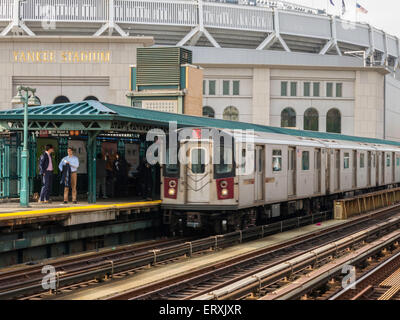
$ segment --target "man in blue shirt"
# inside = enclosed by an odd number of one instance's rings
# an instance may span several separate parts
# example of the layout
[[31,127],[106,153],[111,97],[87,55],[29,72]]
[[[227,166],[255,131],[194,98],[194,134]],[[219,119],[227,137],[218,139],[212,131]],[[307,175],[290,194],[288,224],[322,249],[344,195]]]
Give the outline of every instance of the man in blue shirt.
[[[61,161],[59,165],[59,168],[61,172],[63,170],[63,166],[68,164],[70,166],[71,170],[71,180],[72,200],[75,205],[77,202],[77,192],[76,188],[77,184],[77,170],[79,166],[79,158],[73,155],[73,150],[70,146],[67,151],[68,152],[68,156],[64,157]],[[64,190],[64,204],[68,204],[69,187],[65,187]]]

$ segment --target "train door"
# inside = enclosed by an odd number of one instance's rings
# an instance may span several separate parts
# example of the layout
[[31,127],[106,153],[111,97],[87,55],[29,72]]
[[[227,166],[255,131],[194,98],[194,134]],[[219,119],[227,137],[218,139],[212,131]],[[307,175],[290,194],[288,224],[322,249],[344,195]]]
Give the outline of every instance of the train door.
[[380,163],[381,169],[381,185],[384,185],[385,183],[385,156],[386,156],[385,152],[382,152],[381,155],[381,159]]
[[328,149],[326,153],[326,157],[325,174],[325,183],[326,181],[325,187],[327,195],[329,192],[330,194],[331,187],[330,182],[331,172],[330,174],[331,166],[331,150]]
[[255,199],[256,201],[260,201],[264,199],[264,189],[265,181],[264,176],[265,178],[264,169],[264,154],[265,154],[263,146],[256,146],[255,151]]
[[353,189],[357,188],[357,155],[358,155],[356,150],[354,150],[353,153],[353,159],[352,176],[352,185]]
[[294,196],[296,193],[296,148],[292,147],[289,147],[288,152],[288,196]]
[[396,180],[396,155],[393,151],[392,156],[392,177],[391,182],[395,182]]
[[376,186],[379,186],[380,184],[380,173],[381,169],[380,162],[380,152],[376,152],[375,155],[375,161],[376,167],[375,165],[376,175]]
[[187,192],[187,203],[198,203],[209,202],[210,194],[210,177],[209,150],[203,145],[198,144],[191,146],[188,152],[189,154],[189,162],[187,166],[187,180],[186,184]]
[[314,156],[314,193],[320,193],[321,191],[321,149],[315,149]]
[[334,158],[335,164],[334,181],[334,190],[337,191],[340,189],[340,150],[335,150],[335,160]]
[[372,163],[372,156],[371,151],[368,151],[368,161],[367,159],[368,163],[367,176],[367,186],[371,186],[372,183],[371,182]]

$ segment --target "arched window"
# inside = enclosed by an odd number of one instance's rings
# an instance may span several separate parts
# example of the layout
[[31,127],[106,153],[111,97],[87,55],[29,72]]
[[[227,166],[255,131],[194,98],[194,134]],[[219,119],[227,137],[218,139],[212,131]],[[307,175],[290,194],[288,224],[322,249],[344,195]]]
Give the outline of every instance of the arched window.
[[334,108],[332,109],[330,109],[327,114],[326,125],[326,130],[327,132],[336,133],[341,133],[341,115],[339,110]]
[[204,106],[203,109],[203,117],[206,117],[215,118],[215,112],[212,108],[208,106]]
[[229,120],[238,121],[239,119],[239,112],[237,108],[233,106],[229,106],[227,107],[226,107],[223,113],[223,119],[225,120]]
[[61,95],[61,96],[56,97],[53,102],[53,104],[69,103],[71,101],[65,96]]
[[304,130],[318,131],[319,129],[319,115],[317,110],[313,108],[310,108],[306,110],[304,114]]
[[281,113],[281,127],[296,127],[296,113],[294,109],[289,107],[287,108],[285,108]]
[[97,97],[93,96],[88,96],[82,101],[94,100],[95,101],[99,101],[99,99]]

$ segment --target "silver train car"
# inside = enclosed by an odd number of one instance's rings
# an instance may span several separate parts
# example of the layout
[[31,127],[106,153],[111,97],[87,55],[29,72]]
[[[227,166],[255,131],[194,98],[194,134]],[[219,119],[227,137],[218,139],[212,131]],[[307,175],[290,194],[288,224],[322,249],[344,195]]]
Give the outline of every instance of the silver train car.
[[376,144],[345,140],[332,140],[263,132],[255,132],[251,134],[237,134],[233,131],[218,129],[217,138],[202,133],[206,128],[191,128],[192,136],[178,137],[178,145],[180,162],[176,164],[166,164],[162,166],[161,192],[164,223],[169,224],[172,231],[178,228],[199,228],[221,233],[241,229],[270,221],[332,209],[333,200],[376,190],[398,186],[400,182],[400,146],[385,144]]

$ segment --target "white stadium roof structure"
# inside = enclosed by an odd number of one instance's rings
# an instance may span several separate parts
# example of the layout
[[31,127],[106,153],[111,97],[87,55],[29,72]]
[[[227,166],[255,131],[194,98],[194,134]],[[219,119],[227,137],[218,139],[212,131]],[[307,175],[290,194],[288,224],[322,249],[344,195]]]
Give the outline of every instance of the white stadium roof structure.
[[346,21],[317,9],[292,4],[282,1],[254,0],[70,0],[31,0],[27,1],[15,0],[0,0],[0,34],[4,36],[20,33],[33,36],[56,35],[80,36],[85,35],[99,36],[103,35],[132,36],[154,36],[156,45],[169,45],[266,50],[277,50],[289,52],[300,52],[326,55],[343,55],[350,51],[364,52],[368,64],[384,66],[393,71],[399,69],[400,45],[398,38],[375,28],[371,25]]

